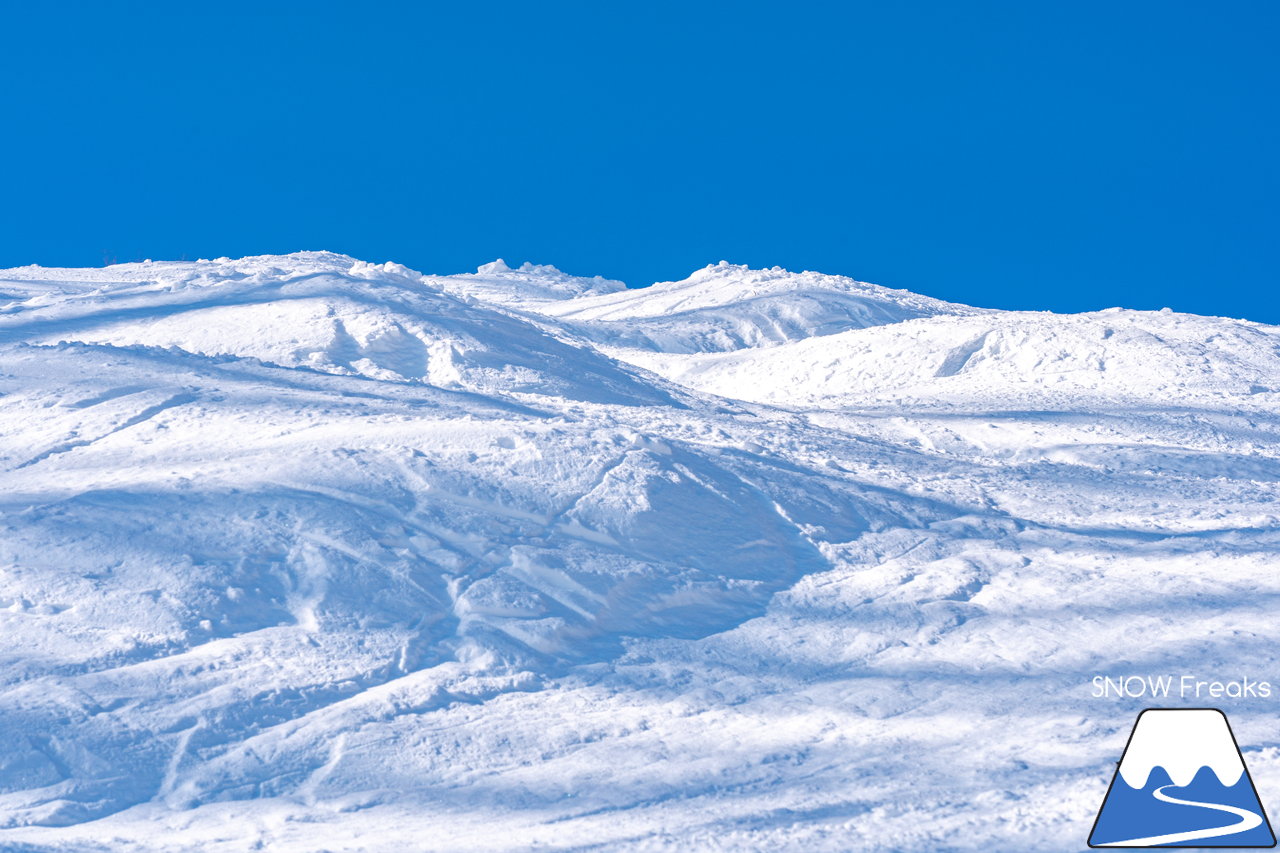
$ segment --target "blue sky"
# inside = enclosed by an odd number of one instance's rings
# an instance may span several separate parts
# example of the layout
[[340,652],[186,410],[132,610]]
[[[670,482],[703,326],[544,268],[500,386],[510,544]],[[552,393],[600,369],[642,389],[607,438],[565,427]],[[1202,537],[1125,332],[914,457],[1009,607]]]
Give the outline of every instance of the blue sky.
[[1239,316],[1280,323],[1280,117],[1280,4],[1152,2],[582,3],[315,3],[10,3],[3,12],[0,101],[0,266],[228,256],[323,248],[440,273],[466,271],[497,256],[641,283],[676,278],[715,260],[833,272],[978,305],[1075,311],[1121,305]]

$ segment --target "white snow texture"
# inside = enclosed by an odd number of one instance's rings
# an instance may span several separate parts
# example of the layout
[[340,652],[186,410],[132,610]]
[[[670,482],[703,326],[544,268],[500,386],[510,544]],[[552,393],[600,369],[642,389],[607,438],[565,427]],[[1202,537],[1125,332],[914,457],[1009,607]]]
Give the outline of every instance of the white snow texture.
[[[647,289],[497,261],[470,275],[430,276],[326,252],[0,273],[0,851],[708,850],[1053,851],[1082,849],[1136,712],[1151,701],[1093,698],[1093,674],[1277,679],[1280,527],[1280,328],[1230,319],[1116,309],[1081,315],[980,310],[833,276],[719,264]],[[1271,699],[1236,699],[1227,709],[1264,803],[1280,794],[1280,729]]]

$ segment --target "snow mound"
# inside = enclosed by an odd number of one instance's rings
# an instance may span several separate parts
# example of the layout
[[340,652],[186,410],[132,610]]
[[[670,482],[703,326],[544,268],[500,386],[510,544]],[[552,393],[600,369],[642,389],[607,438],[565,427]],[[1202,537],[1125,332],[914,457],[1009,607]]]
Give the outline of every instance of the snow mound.
[[516,309],[535,310],[544,303],[608,294],[625,290],[625,284],[598,276],[588,278],[569,275],[550,265],[537,265],[527,262],[512,270],[502,259],[480,266],[476,273],[437,278],[436,280],[446,292]]
[[561,321],[585,338],[610,347],[670,353],[720,352],[767,346],[938,314],[959,315],[978,313],[975,309],[841,277],[810,272],[792,273],[778,268],[758,270],[722,262],[696,272],[685,280],[539,306],[537,310]]
[[570,345],[507,315],[444,293],[421,275],[398,264],[373,265],[330,253],[301,253],[296,255],[182,263],[129,264],[82,272],[23,268],[0,274],[0,291],[11,299],[0,314],[0,338],[45,345],[64,342],[169,348],[203,356],[251,358],[275,365],[362,376],[377,380],[419,382],[442,388],[487,393],[532,393],[606,402],[655,402],[667,396],[605,356]]
[[1085,400],[1190,400],[1224,396],[1246,397],[1276,391],[1270,378],[1280,374],[1280,329],[1255,323],[1164,312],[1110,311],[1067,316],[1032,312],[989,312],[929,317],[800,341],[775,348],[698,356],[628,353],[626,357],[677,382],[719,395],[772,404],[810,406],[850,406],[943,401],[1059,401],[1067,407]]

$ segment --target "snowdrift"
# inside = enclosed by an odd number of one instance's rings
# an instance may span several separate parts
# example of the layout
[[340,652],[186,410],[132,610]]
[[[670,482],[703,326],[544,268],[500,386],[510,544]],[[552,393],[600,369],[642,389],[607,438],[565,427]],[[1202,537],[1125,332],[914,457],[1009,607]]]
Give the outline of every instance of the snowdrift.
[[929,404],[934,401],[1046,403],[1069,407],[1108,401],[1188,402],[1275,393],[1280,389],[1280,331],[1262,324],[1172,313],[1117,310],[1067,316],[1030,312],[989,312],[977,315],[932,317],[806,339],[764,351],[750,350],[696,357],[638,354],[630,359],[685,385],[726,396],[774,404],[825,408],[883,403]]
[[433,288],[422,275],[395,264],[375,266],[330,253],[304,253],[284,260],[274,257],[177,264],[129,264],[110,268],[111,277],[91,278],[55,270],[10,271],[7,291],[25,298],[0,317],[0,339],[47,345],[66,342],[174,349],[197,355],[251,358],[274,365],[364,376],[372,379],[421,382],[438,387],[479,392],[530,393],[604,402],[671,403],[671,398],[599,354],[565,344],[535,328]]
[[796,274],[781,269],[755,270],[723,262],[698,271],[683,281],[659,283],[640,290],[618,290],[600,295],[585,294],[570,300],[519,304],[552,317],[600,345],[667,353],[724,352],[753,347],[767,346],[932,315],[976,313],[974,309],[842,277],[808,272]]

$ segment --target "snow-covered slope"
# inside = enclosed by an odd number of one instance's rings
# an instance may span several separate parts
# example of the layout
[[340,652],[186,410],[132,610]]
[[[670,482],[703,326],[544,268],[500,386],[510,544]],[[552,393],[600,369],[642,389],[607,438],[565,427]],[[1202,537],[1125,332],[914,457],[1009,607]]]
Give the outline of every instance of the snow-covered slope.
[[[721,266],[639,291],[538,266],[437,277],[320,252],[245,259],[0,272],[0,766],[0,850],[521,850],[530,849],[1079,850],[1142,700],[1094,699],[1095,673],[1275,679],[1280,633],[1269,604],[1280,594],[1280,416],[1275,328],[1237,321],[1129,311],[1067,316],[976,310],[837,278]],[[1264,802],[1280,793],[1280,732],[1267,701],[1241,700],[1227,709]]]
[[683,384],[720,395],[775,404],[833,408],[960,401],[1077,406],[1084,402],[1135,401],[1224,404],[1225,399],[1280,392],[1280,329],[1250,322],[1172,313],[1115,310],[1067,316],[1032,312],[986,312],[969,316],[936,316],[802,340],[776,348],[690,356],[661,353],[628,353],[626,357]]

